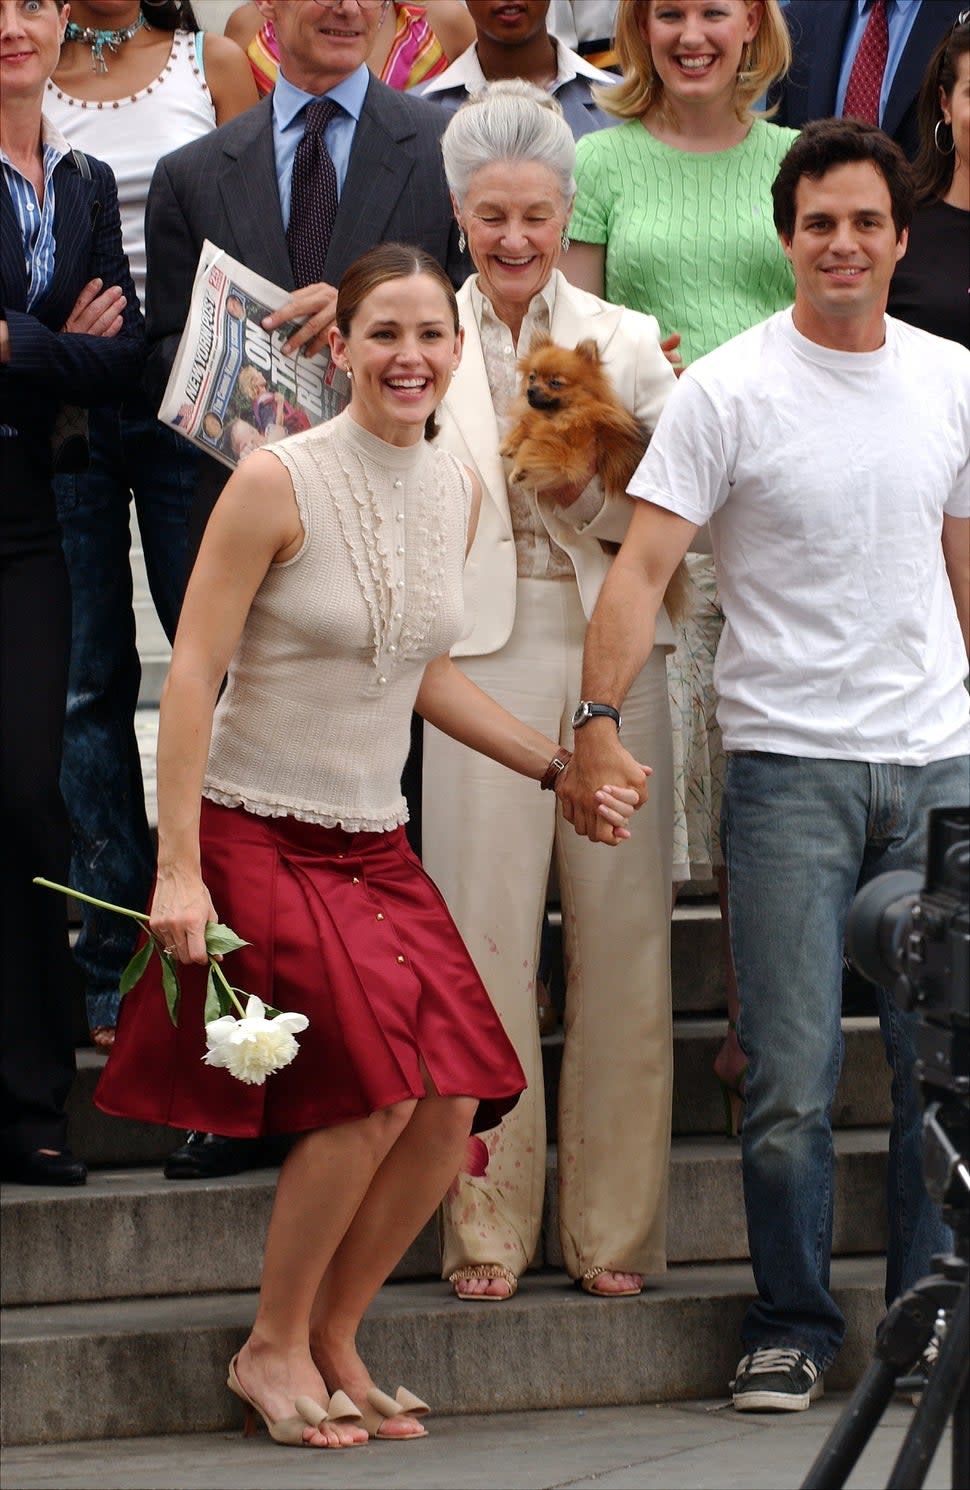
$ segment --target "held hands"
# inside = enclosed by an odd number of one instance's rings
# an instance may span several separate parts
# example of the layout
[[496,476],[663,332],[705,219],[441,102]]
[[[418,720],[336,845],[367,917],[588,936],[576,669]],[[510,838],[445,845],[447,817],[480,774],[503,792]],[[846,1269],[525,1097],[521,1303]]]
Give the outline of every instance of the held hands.
[[116,336],[123,326],[123,314],[126,304],[126,298],[119,286],[103,287],[103,281],[96,277],[82,288],[61,332],[72,334],[85,334],[109,338]]
[[161,939],[163,947],[180,962],[205,964],[208,959],[205,941],[205,928],[208,923],[218,921],[209,893],[197,872],[188,872],[177,868],[165,869],[159,866],[149,921],[150,931]]
[[282,350],[287,357],[299,351],[310,357],[327,347],[327,333],[334,320],[337,297],[337,288],[323,282],[318,282],[294,291],[289,299],[277,310],[263,318],[262,325],[265,330],[271,331],[290,321],[297,320],[303,322],[283,345]]
[[614,845],[632,835],[625,825],[632,815],[648,798],[647,781],[652,769],[636,761],[622,745],[611,724],[612,740],[605,724],[593,721],[577,732],[572,759],[557,781],[556,791],[565,817],[581,836],[587,836],[592,841]]

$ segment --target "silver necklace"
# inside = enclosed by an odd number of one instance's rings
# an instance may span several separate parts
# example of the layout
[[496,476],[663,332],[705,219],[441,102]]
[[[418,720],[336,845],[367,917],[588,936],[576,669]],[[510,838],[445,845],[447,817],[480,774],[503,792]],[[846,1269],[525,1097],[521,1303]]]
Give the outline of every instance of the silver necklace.
[[81,27],[68,20],[64,38],[69,41],[79,41],[90,46],[92,58],[92,70],[103,74],[108,72],[107,62],[104,56],[105,46],[112,52],[117,52],[119,46],[130,40],[144,27],[148,24],[144,15],[140,13],[136,20],[128,27],[117,30]]

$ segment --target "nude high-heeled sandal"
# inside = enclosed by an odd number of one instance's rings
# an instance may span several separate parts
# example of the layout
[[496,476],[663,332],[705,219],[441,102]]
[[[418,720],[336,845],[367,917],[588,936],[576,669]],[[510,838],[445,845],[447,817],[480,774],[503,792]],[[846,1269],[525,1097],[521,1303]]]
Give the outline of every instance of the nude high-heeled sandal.
[[404,1443],[427,1437],[426,1430],[422,1427],[420,1432],[407,1435],[383,1435],[380,1430],[385,1421],[405,1414],[416,1417],[426,1415],[431,1412],[430,1406],[401,1385],[393,1398],[376,1387],[368,1389],[366,1404],[361,1414],[362,1422],[372,1440],[383,1442]]
[[[262,1419],[271,1438],[282,1445],[316,1448],[324,1446],[307,1443],[303,1436],[306,1427],[318,1428],[325,1422],[362,1422],[362,1414],[342,1390],[332,1394],[327,1409],[307,1395],[298,1396],[294,1402],[296,1414],[285,1419],[271,1420],[263,1408],[243,1389],[236,1373],[238,1354],[229,1362],[227,1386],[245,1404],[246,1412],[243,1432],[246,1437],[252,1437],[257,1432],[256,1417]],[[328,1446],[326,1447],[353,1447],[358,1445]]]

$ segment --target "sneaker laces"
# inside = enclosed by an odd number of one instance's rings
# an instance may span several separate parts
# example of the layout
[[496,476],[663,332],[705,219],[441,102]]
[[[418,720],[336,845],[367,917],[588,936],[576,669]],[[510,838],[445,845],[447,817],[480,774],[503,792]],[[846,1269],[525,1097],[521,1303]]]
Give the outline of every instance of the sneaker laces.
[[807,1371],[813,1384],[817,1378],[820,1370],[804,1352],[791,1348],[777,1348],[765,1347],[756,1350],[742,1360],[738,1367],[737,1376],[745,1374],[767,1374],[801,1367]]

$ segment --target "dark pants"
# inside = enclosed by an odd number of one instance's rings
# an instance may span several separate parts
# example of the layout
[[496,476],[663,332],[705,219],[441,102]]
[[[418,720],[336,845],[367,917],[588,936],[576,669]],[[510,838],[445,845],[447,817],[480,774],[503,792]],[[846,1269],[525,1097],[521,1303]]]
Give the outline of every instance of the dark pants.
[[70,853],[69,825],[59,786],[70,638],[70,595],[50,488],[27,464],[17,439],[0,439],[0,743],[0,1021],[0,1151],[10,1155],[64,1146],[66,1134],[65,1101],[76,1071],[70,1001],[71,976],[66,898],[31,883],[35,874],[65,883]]

